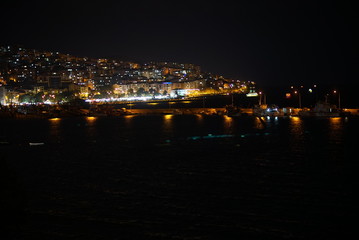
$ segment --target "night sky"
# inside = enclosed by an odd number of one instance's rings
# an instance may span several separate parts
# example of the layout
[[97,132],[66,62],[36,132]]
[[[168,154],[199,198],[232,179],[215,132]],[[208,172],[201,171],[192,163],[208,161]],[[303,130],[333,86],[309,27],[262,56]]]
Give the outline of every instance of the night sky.
[[139,61],[169,61],[198,64],[203,70],[231,78],[243,80],[251,80],[263,85],[318,84],[354,83],[358,79],[357,62],[357,40],[354,35],[358,21],[354,6],[348,1],[266,1],[172,1],[74,1],[12,1],[2,2],[0,9],[1,31],[0,44],[20,44],[27,48],[55,51],[89,57],[117,57],[124,60]]

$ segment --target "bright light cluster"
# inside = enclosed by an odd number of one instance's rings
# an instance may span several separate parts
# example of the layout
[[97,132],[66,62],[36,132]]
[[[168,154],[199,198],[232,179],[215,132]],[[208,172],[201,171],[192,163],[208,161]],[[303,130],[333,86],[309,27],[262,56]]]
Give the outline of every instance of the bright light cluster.
[[157,100],[160,99],[168,99],[171,97],[167,96],[145,96],[141,97],[130,97],[112,98],[92,99],[88,99],[84,101],[91,103],[96,102],[118,102],[135,101],[147,101],[155,99]]

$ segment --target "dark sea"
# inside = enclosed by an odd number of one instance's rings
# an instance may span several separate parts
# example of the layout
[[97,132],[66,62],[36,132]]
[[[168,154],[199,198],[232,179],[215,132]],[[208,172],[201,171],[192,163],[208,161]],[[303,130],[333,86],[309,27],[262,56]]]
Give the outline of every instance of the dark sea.
[[[105,239],[188,239],[231,239],[349,239],[357,224],[358,202],[353,199],[358,186],[359,117],[337,118],[309,118],[287,117],[260,120],[251,116],[232,118],[224,116],[182,115],[167,115],[135,116],[129,115],[118,117],[87,117],[52,119],[0,120],[1,221],[2,220],[0,239],[47,239],[51,240],[70,239],[92,240]],[[45,143],[31,147],[29,143]]]

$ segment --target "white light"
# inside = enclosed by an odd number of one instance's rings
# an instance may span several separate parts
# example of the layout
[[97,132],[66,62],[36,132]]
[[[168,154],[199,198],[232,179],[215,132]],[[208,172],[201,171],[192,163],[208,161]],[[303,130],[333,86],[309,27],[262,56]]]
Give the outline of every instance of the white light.
[[246,94],[247,97],[257,97],[258,95],[258,93],[254,92]]

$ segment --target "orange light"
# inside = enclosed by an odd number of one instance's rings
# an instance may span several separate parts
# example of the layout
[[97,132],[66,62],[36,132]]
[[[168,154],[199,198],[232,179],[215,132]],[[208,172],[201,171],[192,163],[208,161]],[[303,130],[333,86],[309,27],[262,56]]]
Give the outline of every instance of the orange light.
[[168,115],[164,115],[165,120],[169,120],[172,119],[173,115],[171,114],[166,114]]
[[300,118],[296,116],[292,116],[291,119],[294,123],[299,123],[301,119]]
[[62,119],[60,118],[52,118],[48,120],[52,121],[58,121]]

